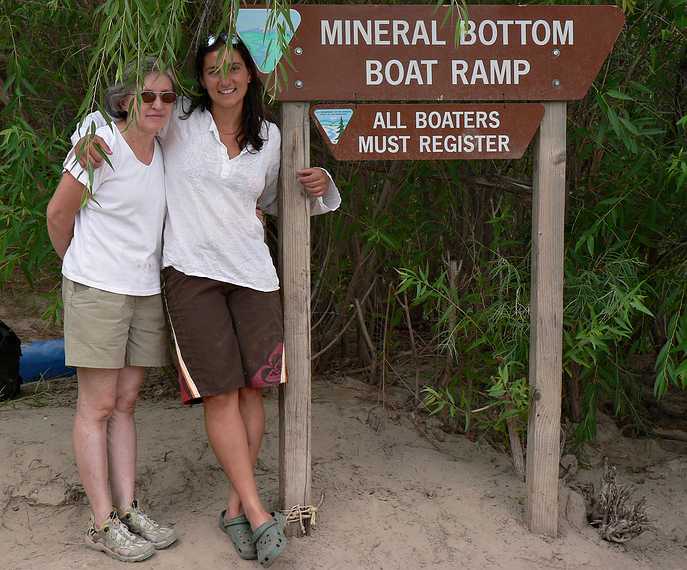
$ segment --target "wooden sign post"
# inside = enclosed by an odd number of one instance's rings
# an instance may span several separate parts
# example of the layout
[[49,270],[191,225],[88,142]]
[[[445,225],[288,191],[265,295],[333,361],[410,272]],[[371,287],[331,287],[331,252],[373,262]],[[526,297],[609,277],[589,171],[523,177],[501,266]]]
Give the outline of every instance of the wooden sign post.
[[310,311],[310,204],[296,178],[296,170],[309,167],[309,103],[287,103],[282,105],[281,118],[281,174],[279,251],[284,314],[284,354],[289,382],[280,386],[279,410],[280,430],[280,503],[284,509],[297,505],[309,506],[311,497],[311,362]]
[[566,102],[545,103],[545,111],[536,142],[532,205],[532,271],[531,280],[529,378],[531,395],[528,428],[527,449],[528,527],[534,532],[556,536],[558,531],[558,502],[560,447],[560,424],[562,384],[562,331],[563,309],[565,171],[566,163]]
[[[531,330],[529,379],[532,386],[527,446],[528,526],[533,532],[557,535],[561,405],[566,115],[566,101],[583,98],[625,23],[622,11],[614,6],[468,6],[465,15],[448,7],[399,5],[299,5],[290,10],[290,21],[269,19],[269,9],[240,9],[236,30],[266,80],[282,82],[282,142],[280,248],[285,327],[285,355],[289,381],[280,391],[280,482],[282,507],[310,504],[311,425],[309,204],[296,181],[294,170],[309,165],[309,132],[308,101],[351,101],[350,105],[328,106],[330,110],[353,109],[349,135],[345,125],[325,125],[318,108],[313,112],[334,156],[343,160],[512,158],[522,154],[541,116],[541,105],[522,105],[522,121],[513,123],[514,106],[509,103],[485,113],[486,105],[446,106],[449,101],[523,101],[546,102],[536,144],[533,194]],[[473,112],[474,123],[418,124],[418,112],[462,116]],[[361,101],[424,101],[435,102],[401,109],[390,105],[356,105]],[[278,33],[288,42],[287,75],[277,73],[282,55]],[[503,132],[498,133],[491,111],[506,119]],[[395,121],[375,122],[378,114],[399,118]],[[415,121],[414,135],[405,135],[405,124]],[[374,146],[381,134],[386,146]]]

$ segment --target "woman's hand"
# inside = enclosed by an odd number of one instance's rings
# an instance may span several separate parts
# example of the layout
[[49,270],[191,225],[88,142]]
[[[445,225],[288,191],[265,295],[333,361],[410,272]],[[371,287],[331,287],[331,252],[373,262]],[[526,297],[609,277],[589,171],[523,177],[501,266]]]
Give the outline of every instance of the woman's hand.
[[97,169],[101,166],[104,160],[103,154],[111,155],[112,151],[102,138],[97,135],[91,135],[90,134],[81,138],[77,143],[75,147],[76,157],[82,168],[86,168],[90,165]]
[[314,198],[323,196],[328,189],[330,180],[326,173],[323,169],[316,167],[301,169],[296,172],[298,180],[303,186],[309,196]]
[[264,227],[266,223],[265,215],[262,209],[256,207],[255,212],[256,216]]

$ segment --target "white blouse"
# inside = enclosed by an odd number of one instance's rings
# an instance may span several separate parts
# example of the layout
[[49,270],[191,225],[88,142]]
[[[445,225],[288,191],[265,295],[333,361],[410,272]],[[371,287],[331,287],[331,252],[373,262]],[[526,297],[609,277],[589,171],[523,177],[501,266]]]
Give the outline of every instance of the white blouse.
[[[210,112],[196,109],[188,119],[183,119],[175,112],[160,137],[165,159],[165,184],[167,196],[167,212],[164,231],[162,267],[170,266],[187,275],[205,277],[262,291],[279,290],[278,277],[264,238],[264,228],[255,213],[256,206],[273,215],[277,214],[278,180],[281,136],[277,126],[266,121],[262,128],[263,148],[257,153],[249,146],[233,159],[229,157]],[[325,196],[311,200],[311,214],[316,215],[336,210],[342,202],[338,191],[330,176],[330,184]],[[87,126],[92,120],[98,125],[105,122],[98,112],[90,115],[83,124]]]

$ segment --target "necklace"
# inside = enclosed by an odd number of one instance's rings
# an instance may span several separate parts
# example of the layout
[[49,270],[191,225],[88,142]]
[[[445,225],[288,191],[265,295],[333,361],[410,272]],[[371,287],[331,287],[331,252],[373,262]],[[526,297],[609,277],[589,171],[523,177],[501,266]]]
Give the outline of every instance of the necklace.
[[241,129],[239,128],[233,131],[223,131],[218,129],[218,132],[222,135],[234,135],[238,133]]

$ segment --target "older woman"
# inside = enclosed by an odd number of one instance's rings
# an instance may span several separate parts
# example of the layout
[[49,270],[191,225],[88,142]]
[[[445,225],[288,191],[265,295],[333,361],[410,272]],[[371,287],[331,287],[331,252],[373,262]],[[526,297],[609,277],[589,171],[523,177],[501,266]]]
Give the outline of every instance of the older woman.
[[111,150],[109,164],[97,170],[92,181],[92,197],[81,207],[89,177],[71,152],[64,164],[64,174],[47,208],[48,231],[55,250],[62,260],[66,364],[77,367],[78,397],[73,434],[74,449],[80,477],[93,512],[86,536],[86,545],[122,561],[141,561],[153,555],[156,549],[165,548],[176,540],[175,530],[161,526],[142,510],[135,498],[136,440],[134,409],[146,367],[158,367],[168,363],[166,328],[161,296],[160,267],[163,225],[166,207],[163,156],[155,134],[168,123],[176,96],[172,79],[150,59],[144,62],[140,85],[134,69],[129,69],[124,82],[109,89],[105,100],[115,123],[96,130]]

